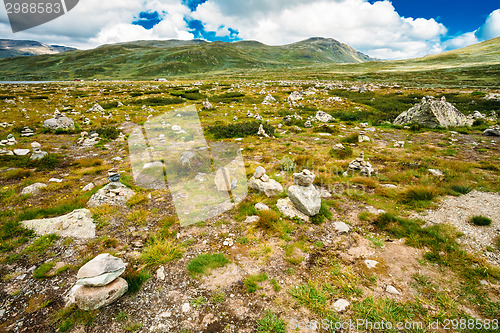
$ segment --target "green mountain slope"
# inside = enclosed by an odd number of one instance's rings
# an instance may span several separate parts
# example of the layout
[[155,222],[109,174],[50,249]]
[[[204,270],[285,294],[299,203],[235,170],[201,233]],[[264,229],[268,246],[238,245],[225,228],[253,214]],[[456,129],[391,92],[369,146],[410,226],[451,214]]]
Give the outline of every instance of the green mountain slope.
[[344,63],[358,63],[372,60],[367,56],[342,43],[332,39],[312,38],[301,42],[280,46],[269,46],[253,41],[244,41],[231,43],[217,42],[208,43],[200,40],[184,41],[173,40],[167,41],[143,41],[106,45],[90,50],[81,51],[77,50],[55,55],[46,55],[26,58],[22,57],[9,58],[0,60],[0,80],[47,80],[85,78],[114,79],[147,79],[164,76],[177,76],[194,73],[214,73],[232,70],[294,68],[321,64]]

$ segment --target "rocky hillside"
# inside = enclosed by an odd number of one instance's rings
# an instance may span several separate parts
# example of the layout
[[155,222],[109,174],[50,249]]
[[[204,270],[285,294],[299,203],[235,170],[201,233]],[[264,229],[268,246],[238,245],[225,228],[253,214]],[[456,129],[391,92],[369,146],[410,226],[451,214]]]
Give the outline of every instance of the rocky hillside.
[[66,52],[71,50],[75,50],[75,48],[65,46],[53,45],[48,45],[37,41],[21,40],[0,39],[0,58],[5,58],[21,56],[32,56],[39,55],[56,54]]

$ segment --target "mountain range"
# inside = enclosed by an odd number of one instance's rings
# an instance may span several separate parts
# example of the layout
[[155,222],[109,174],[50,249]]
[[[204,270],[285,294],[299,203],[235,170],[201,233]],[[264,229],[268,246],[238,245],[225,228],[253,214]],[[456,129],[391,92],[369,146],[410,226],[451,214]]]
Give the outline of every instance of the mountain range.
[[4,58],[20,56],[31,56],[49,54],[56,54],[76,49],[71,47],[55,45],[50,45],[35,41],[26,40],[22,40],[0,39],[0,58]]
[[256,41],[222,42],[207,42],[200,40],[181,41],[177,40],[155,41],[140,41],[105,45],[89,50],[71,50],[63,53],[28,57],[13,57],[0,59],[0,80],[20,80],[90,78],[149,78],[196,73],[205,73],[236,69],[274,69],[337,63],[359,63],[375,60],[349,46],[333,39],[323,38],[311,38],[305,41],[279,46],[269,46]]
[[197,78],[206,76],[239,75],[260,77],[269,76],[276,78],[285,74],[290,78],[295,74],[301,77],[333,77],[357,80],[377,75],[379,79],[391,76],[406,81],[418,78],[422,82],[437,82],[448,77],[454,80],[476,80],[480,77],[489,82],[488,85],[495,85],[495,75],[500,72],[500,36],[489,40],[463,48],[421,58],[392,61],[382,61],[371,58],[347,45],[330,38],[312,38],[292,44],[277,46],[269,46],[256,41],[222,42],[208,42],[201,40],[138,41],[105,45],[89,50],[81,50],[53,47],[55,51],[67,51],[62,53],[40,55],[28,57],[12,57],[0,59],[0,81],[27,80],[116,79],[147,80],[162,77],[168,78],[183,77]]

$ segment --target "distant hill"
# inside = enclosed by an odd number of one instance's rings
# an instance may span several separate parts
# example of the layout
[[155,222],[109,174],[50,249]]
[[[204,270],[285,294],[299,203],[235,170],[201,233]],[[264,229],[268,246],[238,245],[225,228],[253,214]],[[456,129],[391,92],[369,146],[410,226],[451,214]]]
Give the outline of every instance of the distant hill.
[[49,45],[35,41],[24,40],[20,40],[0,39],[0,58],[4,58],[20,56],[29,56],[49,54],[56,54],[72,50],[76,50],[75,48],[63,46],[55,45]]
[[270,46],[254,41],[243,41],[230,43],[222,42],[207,42],[200,40],[181,41],[177,40],[157,41],[141,41],[104,45],[91,50],[80,50],[64,53],[21,58],[8,58],[0,60],[0,80],[46,80],[83,78],[116,79],[147,79],[159,77],[179,76],[196,73],[215,73],[223,71],[253,69],[270,69],[291,68],[339,63],[359,63],[374,60],[349,46],[333,39],[323,38],[312,38],[307,40],[282,46]]

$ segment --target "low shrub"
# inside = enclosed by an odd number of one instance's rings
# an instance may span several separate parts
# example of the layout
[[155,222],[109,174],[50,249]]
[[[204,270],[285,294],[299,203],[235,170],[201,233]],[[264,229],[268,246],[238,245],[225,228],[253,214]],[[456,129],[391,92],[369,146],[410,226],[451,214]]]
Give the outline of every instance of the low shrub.
[[228,260],[224,254],[220,253],[216,254],[202,254],[191,260],[190,261],[187,266],[187,270],[193,278],[197,278],[203,275],[208,273],[209,269],[213,269],[224,266],[231,261]]
[[353,150],[351,147],[347,146],[343,147],[345,148],[340,149],[336,149],[332,148],[329,152],[329,155],[338,159],[345,159],[351,157],[353,154]]
[[207,132],[213,135],[217,139],[244,137],[251,135],[257,135],[261,123],[265,131],[268,135],[272,136],[275,132],[275,128],[266,122],[253,121],[249,121],[245,122],[230,124],[218,124],[211,126],[207,127]]
[[489,218],[484,216],[478,215],[479,216],[474,216],[470,219],[470,223],[471,223],[478,226],[487,226],[491,224],[492,222],[493,221]]
[[184,251],[180,244],[176,244],[174,241],[167,239],[156,238],[152,237],[149,243],[141,254],[140,258],[146,265],[151,266],[163,264],[181,258]]

